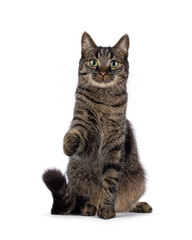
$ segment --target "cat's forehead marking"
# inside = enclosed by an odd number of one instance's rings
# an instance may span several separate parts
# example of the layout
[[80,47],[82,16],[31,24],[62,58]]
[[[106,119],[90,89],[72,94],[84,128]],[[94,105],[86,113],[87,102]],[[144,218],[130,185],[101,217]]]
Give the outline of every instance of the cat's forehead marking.
[[97,52],[96,50],[95,55],[97,58],[102,57],[107,57],[111,59],[112,57],[113,59],[114,54],[111,49],[111,47],[100,47],[102,46],[98,47]]

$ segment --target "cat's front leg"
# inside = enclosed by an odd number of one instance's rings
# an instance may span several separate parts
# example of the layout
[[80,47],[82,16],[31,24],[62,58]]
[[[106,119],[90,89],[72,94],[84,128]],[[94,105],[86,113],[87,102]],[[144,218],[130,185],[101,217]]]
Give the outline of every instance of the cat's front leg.
[[63,144],[63,148],[64,152],[67,156],[71,156],[75,154],[77,152],[83,152],[83,151],[85,148],[86,144],[86,140],[83,136],[80,130],[73,128],[67,132],[67,133],[64,138]]
[[116,214],[115,209],[115,202],[118,188],[118,184],[120,179],[122,168],[122,161],[121,163],[122,155],[122,150],[123,152],[121,145],[117,145],[117,146],[112,147],[108,152],[104,158],[103,175],[103,181],[102,192],[99,207],[97,212],[99,217],[104,218],[102,219],[107,219],[115,217]]

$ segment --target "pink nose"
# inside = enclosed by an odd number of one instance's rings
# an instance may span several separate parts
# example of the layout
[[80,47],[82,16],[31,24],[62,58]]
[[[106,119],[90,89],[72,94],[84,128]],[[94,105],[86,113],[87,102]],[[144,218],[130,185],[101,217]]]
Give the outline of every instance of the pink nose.
[[107,72],[100,72],[100,73],[103,77],[106,73]]

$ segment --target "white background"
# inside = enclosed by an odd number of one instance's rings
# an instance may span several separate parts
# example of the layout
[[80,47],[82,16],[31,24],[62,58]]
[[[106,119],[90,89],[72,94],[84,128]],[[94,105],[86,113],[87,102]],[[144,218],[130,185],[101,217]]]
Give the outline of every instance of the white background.
[[[192,119],[191,109],[192,95],[191,83],[192,79],[192,32],[191,28],[192,18],[190,0],[173,1],[169,0],[143,0],[77,1],[51,1],[47,0],[19,1],[0,0],[0,162],[0,197],[1,239],[105,239],[176,239],[192,239],[191,228],[191,185],[192,181],[191,172],[192,153],[191,148],[192,129],[191,125]],[[52,202],[51,194],[45,187],[41,179],[44,170],[51,167],[56,167],[65,172],[68,159],[62,152],[62,141],[72,118],[75,90],[77,83],[77,72],[80,55],[80,44],[81,36],[84,31],[88,31],[98,45],[111,46],[115,44],[123,34],[128,33],[130,37],[130,49],[129,53],[130,73],[128,85],[129,99],[127,115],[132,122],[136,133],[141,160],[147,172],[147,190],[142,199],[149,202],[154,210],[152,214],[136,214],[132,213],[118,214],[116,218],[105,221],[97,217],[69,216],[53,216],[49,214]]]

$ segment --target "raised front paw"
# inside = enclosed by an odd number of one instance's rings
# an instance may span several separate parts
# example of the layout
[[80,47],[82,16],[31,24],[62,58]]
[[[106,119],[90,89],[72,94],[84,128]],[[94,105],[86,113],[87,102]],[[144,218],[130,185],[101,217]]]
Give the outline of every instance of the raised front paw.
[[77,151],[80,144],[80,138],[77,133],[71,132],[70,131],[65,135],[64,139],[63,148],[64,152],[67,156],[71,156],[75,154]]
[[116,213],[114,208],[110,207],[102,207],[100,205],[97,213],[99,217],[105,219],[109,219],[115,217]]

